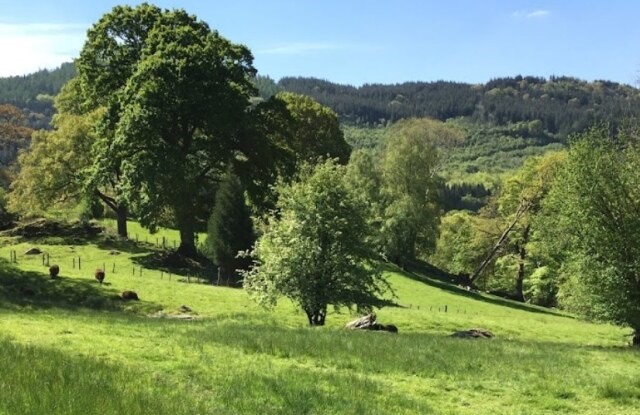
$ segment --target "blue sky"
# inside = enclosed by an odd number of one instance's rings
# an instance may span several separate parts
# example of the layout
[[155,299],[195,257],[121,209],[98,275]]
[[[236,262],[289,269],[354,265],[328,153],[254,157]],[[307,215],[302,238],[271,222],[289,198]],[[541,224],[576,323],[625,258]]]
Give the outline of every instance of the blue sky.
[[[175,0],[152,2],[164,8],[183,8],[197,16],[232,41],[245,44],[252,50],[259,73],[278,79],[284,76],[314,76],[336,82],[358,85],[365,83],[392,83],[410,81],[451,80],[478,83],[500,76],[529,75],[544,76],[567,75],[589,80],[606,79],[635,85],[640,75],[640,2],[628,0],[558,0],[554,1],[458,0],[321,0],[248,0],[216,1]],[[87,28],[115,5],[140,3],[101,0],[81,1],[0,0],[0,76],[23,74],[42,68],[51,68],[78,55]]]

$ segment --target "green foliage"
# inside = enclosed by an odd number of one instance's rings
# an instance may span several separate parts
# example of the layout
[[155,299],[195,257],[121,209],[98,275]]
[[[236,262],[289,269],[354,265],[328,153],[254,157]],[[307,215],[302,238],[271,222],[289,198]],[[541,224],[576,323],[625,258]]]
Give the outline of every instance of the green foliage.
[[217,192],[213,211],[208,224],[208,234],[205,243],[205,250],[220,268],[220,272],[225,278],[228,285],[235,285],[240,277],[237,271],[248,268],[250,262],[245,258],[238,258],[238,252],[251,249],[256,239],[249,210],[245,203],[243,187],[239,179],[234,173],[228,173]]
[[[382,218],[382,210],[384,206],[381,196],[382,176],[378,165],[376,161],[368,151],[362,150],[356,150],[351,155],[346,171],[346,185],[355,197],[359,198],[362,205],[366,207],[366,217],[371,226],[371,229],[380,229]],[[380,245],[379,241],[375,242]]]
[[490,227],[490,219],[477,216],[465,211],[451,211],[442,218],[435,252],[430,258],[433,264],[453,274],[463,274],[470,275],[480,264],[490,249],[493,241],[492,234],[486,230]]
[[[525,280],[531,273],[530,269],[537,267],[537,258],[531,258],[532,240],[539,228],[534,225],[536,216],[540,214],[543,202],[549,193],[554,179],[562,167],[567,154],[563,152],[550,152],[541,157],[535,157],[528,159],[522,167],[504,180],[499,197],[495,201],[495,218],[498,222],[504,237],[502,245],[497,253],[495,273],[490,279],[490,286],[494,289],[508,294],[512,294],[514,298],[524,301],[532,301],[525,296]],[[545,300],[547,304],[554,300]],[[538,294],[536,298],[543,300]]]
[[557,298],[559,287],[558,282],[550,268],[547,266],[542,266],[535,269],[525,281],[525,296],[530,303],[552,308],[558,304]]
[[384,127],[370,128],[360,127],[349,125],[343,125],[345,139],[350,146],[354,149],[380,150],[384,148],[388,139],[389,128]]
[[[640,331],[640,282],[637,277],[640,273],[640,246],[636,236],[640,231],[640,218],[637,213],[640,209],[640,151],[635,131],[621,131],[614,137],[603,127],[596,127],[575,138],[569,151],[566,166],[552,188],[550,199],[546,205],[549,214],[558,217],[556,226],[562,230],[561,235],[550,233],[547,242],[557,249],[562,243],[567,247],[561,261],[572,264],[564,267],[574,271],[571,279],[573,283],[572,304],[577,305],[590,316],[628,325],[636,331],[636,342]],[[561,236],[561,240],[554,239],[553,236]]]
[[392,129],[390,139],[382,157],[382,195],[384,202],[383,222],[381,231],[384,254],[394,262],[401,263],[413,259],[419,254],[428,255],[435,247],[440,214],[439,197],[440,181],[436,173],[441,153],[438,149],[442,147],[446,148],[460,138],[459,133],[440,122],[426,119],[414,119],[400,121]]
[[[52,207],[70,206],[78,203],[85,194],[85,169],[91,165],[91,147],[96,139],[92,126],[101,115],[101,111],[97,110],[89,114],[79,115],[63,112],[54,117],[54,129],[50,131],[41,130],[35,133],[28,150],[22,153],[19,158],[20,174],[12,184],[8,208],[13,211],[27,216],[41,213]],[[66,95],[61,94],[61,100]]]
[[241,130],[246,118],[249,97],[254,94],[252,56],[246,47],[232,43],[183,10],[164,11],[147,3],[136,7],[118,6],[99,20],[90,30],[78,62],[79,77],[89,106],[105,105],[108,109],[101,123],[101,136],[94,146],[97,160],[93,169],[93,181],[101,183],[111,179],[114,169],[118,170],[117,193],[137,214],[142,224],[153,229],[159,225],[169,211],[175,224],[181,231],[181,251],[191,255],[195,250],[193,236],[197,227],[206,221],[215,184],[240,146]]
[[245,276],[244,287],[257,301],[266,306],[273,306],[280,295],[290,299],[304,310],[311,325],[324,325],[328,305],[350,307],[355,306],[359,309],[366,309],[376,304],[376,296],[382,294],[387,286],[373,260],[375,256],[372,247],[367,241],[368,231],[364,208],[361,203],[348,189],[344,180],[345,169],[330,160],[320,164],[313,170],[309,166],[304,169],[300,181],[279,187],[278,216],[271,216],[264,233],[259,239],[252,254],[259,261]]
[[291,149],[298,163],[315,163],[320,158],[336,158],[342,163],[347,163],[351,149],[344,138],[337,115],[333,110],[320,104],[313,99],[309,97],[288,92],[277,93],[276,98],[284,102],[290,115],[290,121],[288,128],[290,140],[287,144]]
[[299,166],[305,163],[315,163],[327,158],[337,158],[344,164],[349,157],[350,149],[345,140],[337,118],[334,112],[307,97],[286,93],[280,93],[252,106],[242,133],[247,137],[238,144],[242,157],[234,157],[234,168],[240,177],[247,190],[254,212],[261,215],[274,208],[276,197],[272,188],[278,178],[288,181],[292,180]]
[[277,85],[277,83],[271,78],[269,76],[257,75],[254,80],[255,85],[261,98],[267,100],[279,93],[283,92],[283,88]]

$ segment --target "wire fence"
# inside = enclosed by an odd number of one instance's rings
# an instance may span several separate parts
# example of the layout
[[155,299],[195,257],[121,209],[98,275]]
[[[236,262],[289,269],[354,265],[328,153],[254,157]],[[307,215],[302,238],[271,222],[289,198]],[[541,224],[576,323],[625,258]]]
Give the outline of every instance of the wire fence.
[[[107,259],[97,259],[85,260],[81,255],[73,256],[55,257],[46,252],[36,254],[30,254],[24,253],[31,259],[20,259],[32,264],[38,255],[43,267],[58,266],[58,273],[62,269],[68,266],[74,272],[88,271],[95,275],[99,270],[105,274],[120,275],[128,274],[134,277],[145,278],[157,278],[161,280],[203,284],[208,283],[216,284],[215,278],[205,278],[188,274],[177,273],[161,269],[153,269],[144,267],[140,265],[125,265],[116,261],[111,258]],[[9,259],[11,263],[18,264],[18,255],[16,250],[9,251]]]

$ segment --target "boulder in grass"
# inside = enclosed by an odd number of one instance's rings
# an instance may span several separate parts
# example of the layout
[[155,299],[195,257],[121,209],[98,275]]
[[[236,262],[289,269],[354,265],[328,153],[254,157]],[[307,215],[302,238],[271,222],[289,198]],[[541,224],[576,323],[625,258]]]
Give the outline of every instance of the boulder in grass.
[[376,317],[375,313],[371,313],[367,315],[350,322],[345,325],[345,328],[349,329],[381,331],[386,331],[392,333],[398,333],[398,327],[392,324],[388,325],[381,324],[376,321]]
[[471,328],[473,329],[458,331],[455,332],[450,336],[458,338],[476,339],[487,338],[493,338],[494,334],[488,330],[480,328]]
[[31,248],[26,251],[25,250],[25,255],[37,255],[42,254],[42,252],[39,248],[35,247]]
[[371,313],[350,322],[345,325],[345,328],[350,329],[371,329],[376,323],[376,317],[375,313]]

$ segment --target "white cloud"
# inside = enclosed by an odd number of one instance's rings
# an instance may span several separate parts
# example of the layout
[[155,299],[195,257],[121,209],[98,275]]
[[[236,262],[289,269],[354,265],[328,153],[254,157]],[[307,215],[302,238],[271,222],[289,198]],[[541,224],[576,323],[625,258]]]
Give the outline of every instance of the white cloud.
[[524,19],[528,19],[543,18],[548,16],[552,13],[548,10],[538,9],[540,10],[521,10],[513,12],[512,14],[515,18]]
[[283,44],[280,45],[263,49],[257,50],[256,54],[271,55],[295,55],[318,51],[328,51],[341,50],[347,47],[344,45],[328,43],[298,42],[293,43]]
[[54,68],[77,57],[85,39],[88,25],[82,24],[52,24],[48,23],[26,24],[4,23],[0,22],[0,55],[2,59],[0,66],[0,76],[22,75],[42,69],[49,69]]

